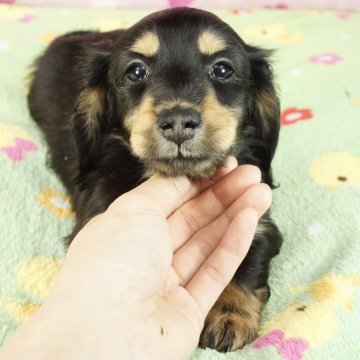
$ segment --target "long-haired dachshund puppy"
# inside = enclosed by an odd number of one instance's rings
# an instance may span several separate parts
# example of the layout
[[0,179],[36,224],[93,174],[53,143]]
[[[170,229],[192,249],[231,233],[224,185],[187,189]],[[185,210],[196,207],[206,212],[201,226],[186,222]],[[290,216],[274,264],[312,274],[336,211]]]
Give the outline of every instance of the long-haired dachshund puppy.
[[[50,149],[52,166],[73,197],[73,203],[77,216],[77,222],[71,238],[94,216],[104,211],[115,198],[134,187],[154,172],[169,176],[185,175],[193,179],[211,178],[229,154],[233,154],[240,164],[253,164],[260,167],[263,181],[272,187],[271,162],[277,145],[279,130],[279,102],[274,89],[271,69],[267,60],[271,52],[248,45],[226,24],[209,12],[188,8],[176,8],[155,13],[146,17],[129,29],[104,33],[92,32],[74,32],[57,38],[37,61],[28,99],[31,114],[43,131]],[[260,220],[254,241],[246,258],[208,316],[200,340],[200,346],[225,351],[238,349],[256,337],[261,309],[269,296],[267,282],[270,259],[280,250],[282,237],[267,212]]]

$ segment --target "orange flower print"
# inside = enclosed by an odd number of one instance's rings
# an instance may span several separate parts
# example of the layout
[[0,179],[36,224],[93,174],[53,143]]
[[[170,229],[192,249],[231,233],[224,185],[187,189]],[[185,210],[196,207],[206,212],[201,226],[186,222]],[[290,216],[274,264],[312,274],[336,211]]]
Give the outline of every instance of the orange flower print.
[[61,218],[69,218],[74,216],[74,213],[72,209],[71,200],[69,196],[61,194],[54,190],[49,188],[45,188],[37,198],[38,202],[47,208],[55,215]]

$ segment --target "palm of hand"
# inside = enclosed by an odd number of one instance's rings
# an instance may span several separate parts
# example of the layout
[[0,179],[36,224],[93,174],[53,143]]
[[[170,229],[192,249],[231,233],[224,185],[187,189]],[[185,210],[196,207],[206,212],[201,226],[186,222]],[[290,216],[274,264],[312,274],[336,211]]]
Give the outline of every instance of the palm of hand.
[[[186,352],[196,346],[206,315],[216,299],[210,292],[220,295],[221,291],[227,284],[249,248],[258,217],[265,210],[264,203],[268,203],[269,197],[261,204],[256,205],[258,199],[256,193],[260,189],[250,188],[254,179],[250,176],[239,183],[234,196],[234,189],[228,186],[229,179],[208,188],[197,197],[190,200],[168,216],[159,212],[159,208],[152,203],[143,205],[143,214],[137,213],[136,220],[142,224],[142,233],[138,232],[138,227],[131,230],[131,226],[126,228],[133,234],[127,233],[124,238],[132,238],[135,250],[132,255],[139,258],[133,260],[136,264],[136,272],[139,276],[138,287],[133,282],[133,272],[129,286],[132,296],[137,296],[136,303],[141,305],[141,311],[136,311],[139,316],[135,326],[137,334],[147,339],[147,349],[151,348],[152,344],[157,344],[150,353],[154,354],[154,358],[161,358],[160,354],[155,356],[159,343],[163,343],[162,349],[182,349]],[[241,243],[234,241],[234,230],[238,239],[243,239]],[[225,271],[229,266],[234,270],[229,274]],[[178,352],[175,358],[186,358],[185,353],[182,357]],[[144,253],[151,253],[151,256],[142,257]],[[210,208],[203,205],[212,203]]]
[[[94,218],[78,235],[71,245],[61,273],[52,294],[54,298],[59,298],[70,282],[75,289],[80,288],[85,290],[75,292],[78,297],[77,302],[87,304],[81,310],[85,316],[93,316],[95,307],[97,316],[100,320],[111,317],[108,326],[112,333],[122,332],[125,324],[126,339],[134,354],[146,348],[150,358],[162,359],[164,354],[174,353],[174,358],[186,359],[197,344],[206,315],[232,277],[250,246],[259,216],[267,209],[271,201],[271,193],[266,185],[260,183],[260,171],[252,166],[241,166],[231,172],[233,167],[222,170],[212,184],[195,185],[183,178],[173,181],[172,186],[167,179],[154,178],[116,200],[105,213]],[[89,293],[96,294],[92,302],[88,298]],[[82,293],[86,299],[80,299]]]

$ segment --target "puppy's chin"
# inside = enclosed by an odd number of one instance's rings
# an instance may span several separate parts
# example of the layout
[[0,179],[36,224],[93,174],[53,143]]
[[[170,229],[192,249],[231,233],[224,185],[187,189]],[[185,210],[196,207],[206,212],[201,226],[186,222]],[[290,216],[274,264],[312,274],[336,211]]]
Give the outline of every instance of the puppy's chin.
[[197,180],[212,179],[217,171],[223,164],[227,154],[224,154],[215,158],[194,159],[180,158],[174,158],[158,160],[144,161],[146,165],[146,177],[150,177],[151,175],[158,174],[162,176],[171,177],[186,176],[193,180]]

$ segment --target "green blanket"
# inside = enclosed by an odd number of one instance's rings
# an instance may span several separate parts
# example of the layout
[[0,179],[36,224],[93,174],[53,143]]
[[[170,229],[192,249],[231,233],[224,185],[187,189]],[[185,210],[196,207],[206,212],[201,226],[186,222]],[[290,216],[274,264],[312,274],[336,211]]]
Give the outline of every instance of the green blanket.
[[[273,62],[282,102],[282,128],[279,146],[274,162],[274,175],[280,186],[274,193],[273,215],[286,237],[281,253],[272,261],[270,283],[273,293],[263,313],[260,338],[242,350],[231,354],[219,354],[211,350],[196,350],[193,359],[283,359],[287,360],[310,359],[356,359],[360,357],[360,94],[360,13],[338,13],[327,11],[297,11],[247,10],[231,9],[216,12],[250,43],[276,49]],[[25,80],[30,64],[55,36],[71,30],[127,28],[150,11],[43,8],[26,8],[1,5],[0,10],[0,319],[0,344],[5,342],[18,325],[37,309],[46,296],[59,269],[66,250],[61,240],[71,231],[74,221],[69,198],[57,177],[46,165],[47,149],[41,133],[29,116],[26,103],[27,84]]]

